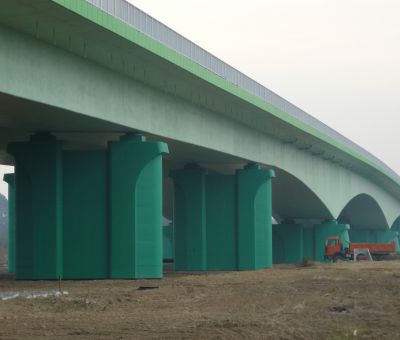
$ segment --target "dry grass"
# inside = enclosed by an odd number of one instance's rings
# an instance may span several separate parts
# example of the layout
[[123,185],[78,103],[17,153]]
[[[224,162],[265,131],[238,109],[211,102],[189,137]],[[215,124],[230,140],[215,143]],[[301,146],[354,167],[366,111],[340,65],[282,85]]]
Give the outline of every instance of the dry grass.
[[[0,339],[26,339],[58,338],[83,339],[147,339],[152,338],[175,339],[179,338],[214,339],[259,338],[282,339],[400,339],[399,327],[400,313],[400,261],[384,261],[369,263],[342,263],[331,265],[314,264],[301,267],[288,265],[254,272],[235,272],[188,275],[169,275],[164,280],[128,281],[62,281],[62,290],[70,291],[68,296],[37,299],[18,299],[0,302]],[[31,289],[35,290],[58,289],[58,282],[16,282],[4,277],[0,282],[0,291]],[[145,286],[155,289],[138,289]]]

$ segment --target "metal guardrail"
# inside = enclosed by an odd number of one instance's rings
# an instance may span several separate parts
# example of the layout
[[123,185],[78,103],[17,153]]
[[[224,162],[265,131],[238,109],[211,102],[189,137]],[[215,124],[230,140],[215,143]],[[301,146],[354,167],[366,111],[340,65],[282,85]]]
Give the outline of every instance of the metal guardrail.
[[185,56],[219,76],[245,90],[255,96],[283,111],[293,116],[302,122],[314,128],[368,159],[380,167],[393,176],[398,177],[397,173],[376,157],[361,147],[344,136],[320,121],[247,76],[192,42],[131,4],[124,0],[85,0],[88,2],[118,19],[126,23],[139,31],[180,54]]

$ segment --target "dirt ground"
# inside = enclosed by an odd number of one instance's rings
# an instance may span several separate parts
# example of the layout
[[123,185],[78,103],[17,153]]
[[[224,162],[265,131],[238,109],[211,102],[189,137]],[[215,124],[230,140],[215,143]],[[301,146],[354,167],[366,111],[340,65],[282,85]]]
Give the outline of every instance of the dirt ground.
[[[199,274],[169,274],[162,280],[131,281],[127,280],[109,281],[62,281],[61,290],[70,294],[59,297],[37,298],[33,299],[21,298],[0,301],[0,339],[40,339],[44,338],[97,339],[147,339],[152,338],[175,339],[179,338],[214,339],[256,338],[275,339],[400,339],[400,260],[367,263],[314,264],[308,267],[286,266],[251,272],[234,272]],[[58,282],[40,281],[14,281],[4,274],[0,279],[0,292],[58,290]]]

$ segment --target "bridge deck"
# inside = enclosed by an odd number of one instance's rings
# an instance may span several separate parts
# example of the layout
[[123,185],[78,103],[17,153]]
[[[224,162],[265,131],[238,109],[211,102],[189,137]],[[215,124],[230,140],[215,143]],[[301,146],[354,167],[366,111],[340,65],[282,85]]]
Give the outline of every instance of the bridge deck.
[[236,85],[257,97],[294,117],[300,121],[312,127],[359,154],[377,165],[393,177],[399,176],[383,162],[363,148],[317,119],[275,93],[221,60],[194,43],[139,9],[125,0],[85,0],[88,2],[143,33],[171,49],[195,62],[229,82]]

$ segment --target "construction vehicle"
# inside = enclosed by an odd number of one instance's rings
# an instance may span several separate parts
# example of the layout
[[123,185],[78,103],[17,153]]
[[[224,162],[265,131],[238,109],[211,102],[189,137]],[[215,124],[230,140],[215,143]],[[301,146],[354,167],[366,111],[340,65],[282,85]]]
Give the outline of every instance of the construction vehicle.
[[[374,260],[379,260],[390,254],[394,253],[396,249],[396,245],[395,241],[388,243],[352,243],[350,242],[346,245],[344,245],[339,237],[328,237],[326,241],[325,250],[325,259],[329,259],[335,262],[339,260],[354,260],[354,254],[356,249],[361,249],[368,250]],[[363,258],[357,258],[358,260]]]

